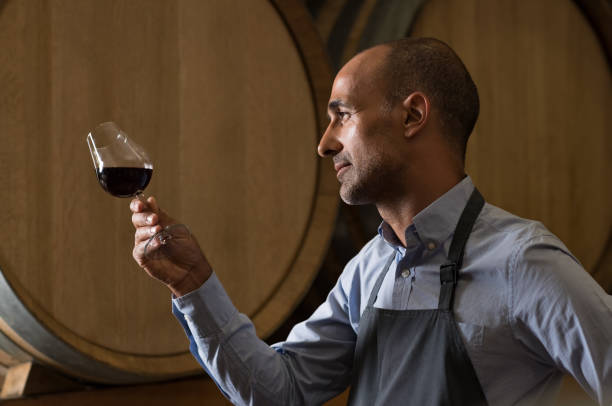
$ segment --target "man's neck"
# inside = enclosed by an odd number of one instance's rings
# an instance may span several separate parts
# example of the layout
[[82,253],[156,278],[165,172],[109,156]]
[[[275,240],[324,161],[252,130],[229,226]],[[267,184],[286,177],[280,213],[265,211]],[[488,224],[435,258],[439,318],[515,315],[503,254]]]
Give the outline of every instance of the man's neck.
[[391,227],[401,243],[405,248],[406,244],[405,230],[413,223],[414,217],[421,211],[456,185],[466,176],[464,175],[449,175],[435,178],[437,180],[432,182],[425,178],[423,182],[416,182],[412,183],[407,187],[406,192],[396,198],[377,203],[376,206],[383,220]]

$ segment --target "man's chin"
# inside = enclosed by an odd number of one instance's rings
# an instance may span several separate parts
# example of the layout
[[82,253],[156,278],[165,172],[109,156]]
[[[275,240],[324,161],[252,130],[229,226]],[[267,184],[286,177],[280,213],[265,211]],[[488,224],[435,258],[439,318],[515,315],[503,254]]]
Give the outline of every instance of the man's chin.
[[349,184],[343,183],[340,188],[340,196],[344,203],[351,205],[360,205],[371,204],[370,199],[367,198],[365,193],[361,193],[357,188],[353,187],[351,188]]

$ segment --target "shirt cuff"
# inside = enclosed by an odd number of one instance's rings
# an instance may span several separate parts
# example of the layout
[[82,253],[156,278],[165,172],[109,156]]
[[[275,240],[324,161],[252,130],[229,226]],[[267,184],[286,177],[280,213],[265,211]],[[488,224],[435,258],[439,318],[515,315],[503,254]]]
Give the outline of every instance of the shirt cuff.
[[172,301],[176,308],[183,314],[193,333],[200,337],[205,338],[214,335],[219,334],[235,315],[237,311],[223,287],[214,271],[207,281],[199,288],[180,297],[174,297]]

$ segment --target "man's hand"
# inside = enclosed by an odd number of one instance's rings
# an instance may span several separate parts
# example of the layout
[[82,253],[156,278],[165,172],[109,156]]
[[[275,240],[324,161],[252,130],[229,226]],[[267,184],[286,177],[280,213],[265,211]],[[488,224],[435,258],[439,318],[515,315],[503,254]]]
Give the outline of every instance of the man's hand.
[[147,255],[144,254],[147,243],[154,235],[168,226],[177,223],[159,208],[154,197],[149,197],[146,204],[137,199],[131,200],[130,207],[132,213],[132,223],[136,229],[133,256],[136,261],[150,276],[163,282],[178,297],[197,289],[211,276],[212,270],[200,248],[194,236],[189,233],[183,238],[170,239],[167,245],[161,245],[157,239],[151,241],[147,249]]

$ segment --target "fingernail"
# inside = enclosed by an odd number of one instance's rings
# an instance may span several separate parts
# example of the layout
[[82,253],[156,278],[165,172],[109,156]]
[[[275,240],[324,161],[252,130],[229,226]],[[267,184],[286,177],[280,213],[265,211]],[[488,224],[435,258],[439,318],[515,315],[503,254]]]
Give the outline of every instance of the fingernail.
[[147,224],[151,224],[152,222],[152,215],[151,215],[147,217],[146,222]]

